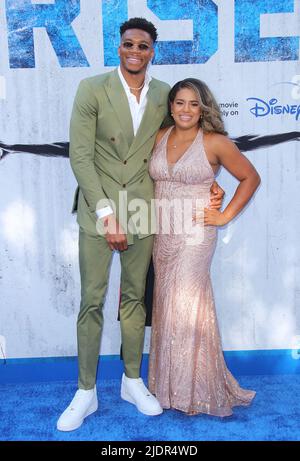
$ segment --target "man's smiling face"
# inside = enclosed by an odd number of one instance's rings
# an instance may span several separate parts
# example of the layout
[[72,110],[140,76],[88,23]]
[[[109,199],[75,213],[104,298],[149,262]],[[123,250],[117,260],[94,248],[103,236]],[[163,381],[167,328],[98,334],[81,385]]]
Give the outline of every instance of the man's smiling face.
[[154,55],[153,42],[149,33],[139,29],[127,29],[121,37],[121,43],[118,49],[118,53],[120,58],[120,64],[122,69],[132,74],[145,73],[148,64],[152,59]]

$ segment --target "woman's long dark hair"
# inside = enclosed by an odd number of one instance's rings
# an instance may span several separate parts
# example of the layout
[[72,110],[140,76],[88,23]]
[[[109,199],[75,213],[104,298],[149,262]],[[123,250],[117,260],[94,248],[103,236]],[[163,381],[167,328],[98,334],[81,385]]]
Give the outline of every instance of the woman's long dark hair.
[[220,108],[208,86],[203,81],[193,78],[188,78],[176,83],[170,91],[168,98],[168,103],[169,115],[171,115],[171,103],[173,103],[177,94],[181,89],[186,88],[193,90],[195,93],[199,102],[202,112],[202,116],[199,123],[204,132],[214,132],[227,135],[222,118]]

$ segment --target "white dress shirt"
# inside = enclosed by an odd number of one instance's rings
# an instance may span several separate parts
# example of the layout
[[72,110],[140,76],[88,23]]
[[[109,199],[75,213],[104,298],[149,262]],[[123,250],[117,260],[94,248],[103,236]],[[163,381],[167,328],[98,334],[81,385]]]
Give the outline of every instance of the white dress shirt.
[[146,72],[145,79],[145,83],[142,89],[140,97],[140,101],[138,103],[136,96],[130,92],[130,88],[125,79],[121,71],[120,67],[118,67],[118,73],[125,92],[127,97],[132,118],[134,135],[135,136],[137,132],[144,114],[147,102],[147,95],[151,78],[151,76]]
[[[149,85],[152,78],[147,72],[145,78],[145,83],[141,92],[140,96],[140,100],[138,103],[136,96],[130,92],[130,88],[125,79],[123,75],[119,65],[118,70],[118,74],[122,84],[128,100],[131,115],[132,119],[134,136],[136,135],[144,114],[147,102],[147,94],[149,89]],[[99,218],[103,218],[113,213],[111,206],[107,206],[96,211],[96,213]]]

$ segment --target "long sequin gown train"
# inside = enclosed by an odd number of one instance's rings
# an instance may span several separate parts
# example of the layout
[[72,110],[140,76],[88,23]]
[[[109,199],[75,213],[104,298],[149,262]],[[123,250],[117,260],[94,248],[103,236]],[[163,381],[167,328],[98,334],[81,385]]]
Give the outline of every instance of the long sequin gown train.
[[[201,243],[193,244],[189,231],[180,233],[175,228],[175,221],[171,222],[171,232],[167,234],[162,220],[158,216],[161,212],[157,206],[158,232],[154,241],[153,259],[155,272],[155,281],[148,385],[151,392],[155,394],[163,408],[174,408],[190,414],[204,413],[217,416],[228,416],[232,414],[232,406],[249,405],[255,395],[254,391],[242,389],[227,368],[224,360],[214,303],[210,277],[210,268],[217,237],[217,232],[214,226],[202,227],[203,237]],[[204,151],[202,130],[199,131],[193,143],[173,167],[167,163],[166,146],[172,126],[165,134],[155,149],[150,162],[150,174],[155,182],[155,198],[160,200],[167,199],[162,207],[170,200],[200,199],[204,206],[208,206],[210,199],[210,188],[214,180],[214,174]]]

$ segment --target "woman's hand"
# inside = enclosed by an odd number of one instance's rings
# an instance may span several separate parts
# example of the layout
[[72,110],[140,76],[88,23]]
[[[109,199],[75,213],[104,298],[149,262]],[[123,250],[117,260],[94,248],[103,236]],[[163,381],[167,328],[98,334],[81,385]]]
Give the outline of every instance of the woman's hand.
[[212,209],[204,208],[204,225],[206,226],[210,225],[215,226],[222,226],[226,224],[230,221],[223,212],[221,212],[215,209]]

